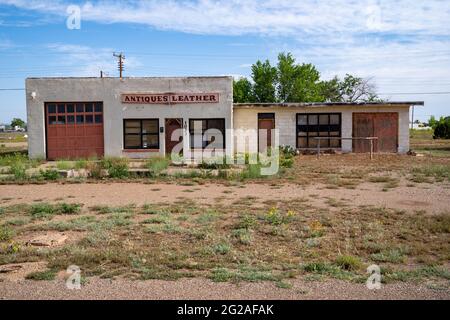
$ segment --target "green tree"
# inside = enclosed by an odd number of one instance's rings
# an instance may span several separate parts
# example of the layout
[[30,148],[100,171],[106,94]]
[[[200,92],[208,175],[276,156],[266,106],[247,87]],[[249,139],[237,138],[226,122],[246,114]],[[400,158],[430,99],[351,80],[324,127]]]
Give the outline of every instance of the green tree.
[[330,81],[327,85],[327,89],[325,97],[326,101],[339,102],[381,102],[382,100],[377,96],[375,88],[370,79],[365,79],[348,74],[347,73],[343,80],[336,77]]
[[25,128],[26,126],[26,124],[22,119],[18,118],[14,118],[11,122],[11,127],[13,127],[13,129],[16,125],[17,126],[21,128]]
[[254,82],[253,89],[253,96],[256,102],[276,102],[276,92],[277,72],[277,68],[271,66],[271,65],[268,59],[263,63],[258,60],[252,67],[252,78]]
[[235,103],[241,103],[254,102],[253,91],[252,93],[253,87],[251,83],[247,78],[244,77],[237,80],[233,80],[233,99]]

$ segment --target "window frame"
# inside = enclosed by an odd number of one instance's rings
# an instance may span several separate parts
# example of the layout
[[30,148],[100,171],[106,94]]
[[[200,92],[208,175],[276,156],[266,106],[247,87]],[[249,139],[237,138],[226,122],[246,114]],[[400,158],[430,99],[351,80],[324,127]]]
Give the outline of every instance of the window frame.
[[[140,119],[126,118],[128,119],[123,119],[123,146],[124,150],[160,150],[160,129],[159,118],[138,118]],[[157,123],[157,129],[156,133],[144,133],[142,132],[143,128],[143,122],[146,121],[156,121]],[[126,122],[129,121],[139,121],[140,125],[140,132],[138,133],[126,133]],[[138,147],[127,147],[126,144],[126,136],[139,136],[140,138],[140,146]],[[143,147],[143,137],[146,136],[157,136],[157,146]]]
[[[342,138],[342,113],[334,112],[326,113],[296,113],[296,148],[305,150],[310,149],[315,149],[315,147],[309,147],[310,137],[338,138]],[[339,117],[339,136],[333,136],[329,133],[334,132],[338,132],[335,130],[331,130],[331,116],[336,115]],[[321,126],[328,126],[328,131],[322,131],[318,130],[320,125],[320,116],[327,115],[328,117],[328,124]],[[299,132],[305,132],[308,134],[305,136],[307,147],[299,147]],[[322,146],[320,148],[327,149],[338,149],[342,148],[342,139],[336,139],[339,143],[338,147]],[[307,116],[307,121],[306,125],[299,125],[299,116]],[[310,116],[317,116],[317,124],[309,124],[309,120]],[[300,130],[302,126],[308,126],[308,131]],[[309,128],[314,126],[318,127],[316,131],[312,130],[310,131]],[[314,132],[318,134],[314,136],[310,136],[310,132]],[[319,134],[321,133],[326,133],[328,134],[325,136]],[[317,140],[319,144],[321,140]],[[328,142],[332,141],[330,139]]]
[[[221,150],[225,150],[226,148],[226,119],[224,118],[189,118],[188,120],[189,142],[191,151],[192,150],[194,150],[194,147],[191,142],[192,133],[191,132],[191,121],[205,121],[208,123],[208,121],[223,121],[223,128],[224,132],[222,132],[223,138],[223,148],[219,149]],[[208,124],[206,130],[202,128],[202,136],[203,138],[205,132],[209,129],[218,129],[216,128],[208,128]],[[207,148],[202,146],[202,150],[204,150]]]

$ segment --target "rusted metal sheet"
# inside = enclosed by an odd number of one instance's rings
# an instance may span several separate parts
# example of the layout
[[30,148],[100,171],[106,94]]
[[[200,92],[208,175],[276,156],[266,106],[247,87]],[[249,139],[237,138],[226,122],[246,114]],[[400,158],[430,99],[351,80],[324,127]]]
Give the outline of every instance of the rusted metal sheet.
[[64,159],[76,159],[94,157],[102,157],[104,153],[103,104],[85,103],[49,103],[45,105],[46,111],[47,159],[51,160]]
[[[374,140],[374,151],[377,152],[396,153],[398,149],[398,113],[353,113],[353,137],[378,137],[378,140]],[[353,140],[353,151],[357,153],[363,153],[370,152],[370,141],[364,140]]]

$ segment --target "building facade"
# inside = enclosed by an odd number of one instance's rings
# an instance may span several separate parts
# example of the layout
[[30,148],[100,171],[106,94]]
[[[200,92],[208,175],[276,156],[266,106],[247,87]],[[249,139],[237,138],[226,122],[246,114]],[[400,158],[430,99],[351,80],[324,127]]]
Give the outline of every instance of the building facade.
[[51,160],[109,156],[115,157],[145,158],[182,152],[184,158],[190,159],[193,153],[207,147],[229,155],[246,152],[251,153],[262,152],[268,146],[275,146],[275,137],[279,137],[279,144],[301,149],[315,149],[319,142],[322,149],[336,149],[345,152],[368,152],[369,142],[356,138],[377,137],[374,151],[405,153],[409,151],[409,110],[412,105],[423,105],[423,102],[355,103],[293,103],[271,104],[233,104],[232,77],[178,77],[177,78],[31,78],[26,80],[26,93],[30,157],[39,157]]

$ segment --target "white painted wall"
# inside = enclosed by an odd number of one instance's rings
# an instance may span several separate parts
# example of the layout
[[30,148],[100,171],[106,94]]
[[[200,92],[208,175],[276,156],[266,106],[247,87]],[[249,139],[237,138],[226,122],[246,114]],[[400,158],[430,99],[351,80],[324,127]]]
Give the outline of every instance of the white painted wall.
[[[235,147],[236,152],[257,152],[257,134],[255,130],[257,129],[258,113],[275,113],[275,128],[279,129],[280,145],[288,145],[296,148],[296,113],[342,113],[342,137],[347,138],[352,138],[352,131],[353,113],[370,112],[397,112],[399,115],[399,144],[398,153],[405,153],[409,151],[409,105],[387,106],[379,105],[381,106],[355,106],[293,107],[240,107],[236,106],[234,109],[234,128],[236,132],[244,132],[248,129],[249,137],[247,146],[244,139],[236,140]],[[342,152],[352,152],[352,140],[342,140]]]
[[[45,157],[46,149],[44,109],[45,102],[76,102],[103,101],[104,107],[104,134],[105,156],[120,156],[147,157],[155,153],[124,153],[123,148],[123,119],[130,118],[159,118],[160,127],[164,126],[165,118],[182,118],[186,126],[184,133],[184,150],[189,150],[189,133],[188,128],[189,118],[225,118],[225,128],[232,128],[233,124],[232,91],[232,77],[183,77],[181,78],[40,78],[26,79],[26,92],[29,139],[29,151],[30,157]],[[167,93],[169,92],[180,93],[219,93],[219,103],[159,105],[121,104],[121,93]],[[155,154],[163,155],[165,151],[165,133],[160,133],[160,152]],[[227,153],[232,154],[233,144],[226,143],[229,147]],[[226,138],[228,142],[233,140],[231,135]],[[32,92],[36,93],[35,99],[32,98]]]

